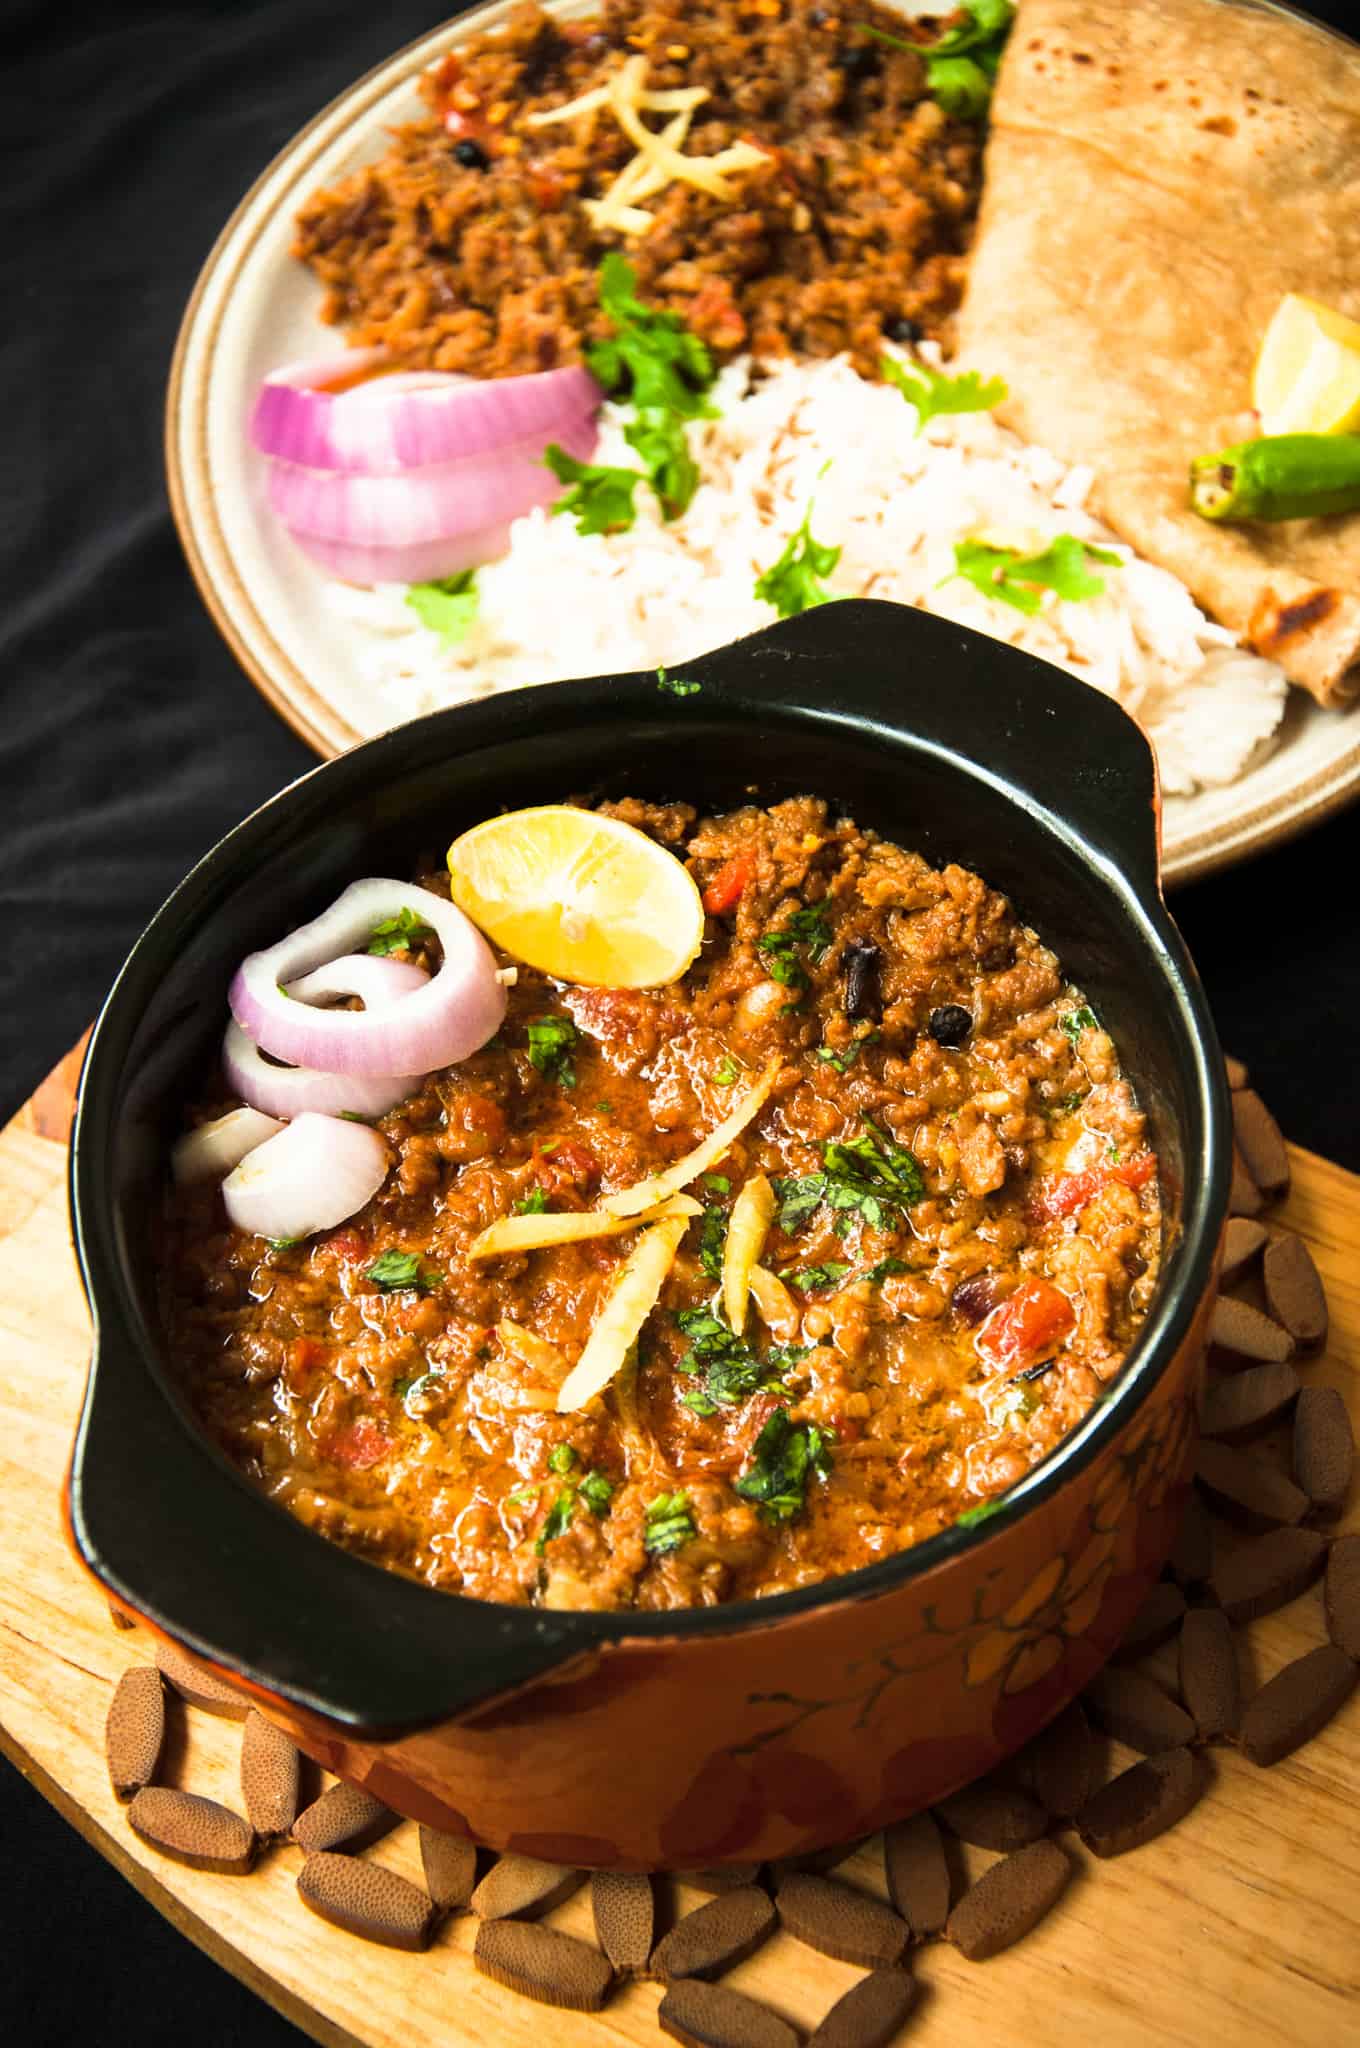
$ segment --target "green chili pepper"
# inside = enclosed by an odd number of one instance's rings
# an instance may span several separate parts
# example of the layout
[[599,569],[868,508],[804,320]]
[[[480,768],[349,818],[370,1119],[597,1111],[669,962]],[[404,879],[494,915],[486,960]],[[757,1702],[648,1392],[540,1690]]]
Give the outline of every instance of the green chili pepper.
[[1208,519],[1228,521],[1255,520],[1271,521],[1360,511],[1360,436],[1299,434],[1267,437],[1239,444],[1213,455],[1194,458],[1189,472],[1192,508]]

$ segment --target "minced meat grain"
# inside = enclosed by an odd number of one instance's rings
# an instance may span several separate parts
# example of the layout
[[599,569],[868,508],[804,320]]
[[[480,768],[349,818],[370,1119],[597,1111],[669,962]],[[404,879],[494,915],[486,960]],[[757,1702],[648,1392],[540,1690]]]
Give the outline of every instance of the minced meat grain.
[[[1051,952],[976,873],[925,861],[805,798],[697,822],[687,806],[605,805],[684,857],[711,907],[701,954],[680,982],[654,991],[561,985],[520,964],[504,1027],[478,1054],[427,1078],[377,1125],[394,1157],[383,1189],[341,1229],[279,1247],[229,1227],[216,1187],[174,1188],[160,1232],[169,1349],[199,1419],[245,1474],[321,1534],[431,1585],[499,1601],[557,1607],[667,1609],[786,1591],[902,1551],[1013,1486],[1077,1424],[1121,1365],[1152,1298],[1161,1242],[1156,1160],[1114,1048]],[[690,1153],[773,1060],[774,1094],[693,1193],[703,1202],[629,1364],[580,1412],[557,1413],[555,1393],[581,1352],[632,1234],[473,1262],[467,1248],[486,1225],[519,1209],[585,1210]],[[723,1230],[745,1178],[759,1170],[774,1179],[780,1211],[761,1258],[785,1292],[779,1328],[753,1300],[739,1356],[713,1315]],[[549,1016],[570,1039],[570,1073],[532,1060],[528,1024]],[[414,1258],[419,1278],[385,1290],[372,1275],[385,1253]],[[752,1490],[751,1475],[772,1470],[770,1430],[792,1453],[779,1486]],[[229,1108],[218,1083],[197,1107],[204,1118]],[[447,874],[421,874],[422,886],[447,892]]]
[[[388,154],[313,197],[300,212],[295,250],[327,289],[321,315],[361,346],[384,345],[398,364],[496,378],[567,365],[607,331],[598,306],[598,265],[609,247],[626,249],[645,301],[677,311],[721,360],[737,354],[827,356],[848,350],[864,373],[877,372],[881,337],[945,339],[959,297],[980,179],[981,127],[946,116],[926,91],[925,66],[911,48],[894,48],[863,33],[867,25],[903,41],[932,41],[942,24],[913,23],[870,3],[842,12],[804,0],[609,0],[598,17],[559,22],[532,4],[518,8],[505,31],[476,37],[422,80],[426,114],[394,131]],[[528,128],[523,118],[593,90],[638,52],[647,56],[649,89],[706,88],[683,149],[707,156],[743,139],[765,151],[767,163],[734,179],[738,194],[726,201],[676,182],[647,203],[655,224],[636,237],[596,232],[580,202],[601,196],[635,151],[607,110],[558,126]]]

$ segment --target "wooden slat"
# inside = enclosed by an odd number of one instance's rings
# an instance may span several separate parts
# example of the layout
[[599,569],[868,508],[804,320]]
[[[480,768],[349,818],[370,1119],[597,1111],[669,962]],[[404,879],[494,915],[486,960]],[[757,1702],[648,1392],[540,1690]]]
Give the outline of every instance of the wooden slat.
[[[328,2048],[540,2048],[546,2035],[569,2048],[657,2042],[655,1985],[629,1985],[598,2018],[544,2012],[481,1978],[469,1962],[474,1926],[465,1919],[444,1929],[429,1954],[413,1957],[355,1942],[313,1917],[295,1896],[298,1852],[275,1848],[248,1879],[213,1877],[157,1858],[132,1835],[104,1777],[101,1736],[111,1686],[125,1666],[151,1654],[143,1632],[118,1633],[64,1545],[57,1503],[84,1377],[89,1330],[69,1244],[64,1140],[81,1048],[75,1050],[0,1137],[0,1537],[7,1566],[0,1587],[0,1747],[64,1816],[185,1934]],[[1178,2048],[1191,2040],[1253,2048],[1302,2048],[1354,2038],[1360,1998],[1360,1836],[1350,1821],[1360,1776],[1360,1701],[1315,1743],[1266,1774],[1228,1750],[1213,1752],[1214,1789],[1175,1833],[1114,1864],[1092,1865],[1048,1923],[1018,1949],[978,1967],[940,1946],[919,1953],[916,1972],[933,1990],[910,2024],[918,2048],[956,2048],[961,2041],[1016,2048],[1083,2035],[1107,2048]],[[1360,1181],[1312,1154],[1293,1151],[1295,1187],[1279,1218],[1308,1236],[1330,1295],[1334,1331],[1326,1357],[1305,1367],[1310,1380],[1338,1385],[1360,1414]],[[730,1976],[808,2030],[857,1974],[780,1936]],[[194,1715],[173,1762],[174,1781],[237,1805],[239,1725]],[[1260,1676],[1323,1638],[1320,1602],[1313,1592],[1251,1632]],[[404,1826],[371,1853],[418,1879],[415,1830]],[[591,1911],[584,1891],[551,1915],[552,1923],[589,1938]],[[846,1865],[846,1875],[882,1893],[875,1844]]]

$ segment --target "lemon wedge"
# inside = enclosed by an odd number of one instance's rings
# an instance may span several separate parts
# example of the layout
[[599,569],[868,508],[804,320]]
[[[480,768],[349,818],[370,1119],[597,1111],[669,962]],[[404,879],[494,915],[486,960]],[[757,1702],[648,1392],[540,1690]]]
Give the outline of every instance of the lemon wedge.
[[1326,305],[1298,294],[1285,295],[1270,322],[1258,353],[1253,382],[1253,401],[1266,436],[1301,433],[1341,433],[1360,427],[1360,324]]
[[656,987],[678,980],[698,954],[705,919],[699,890],[681,862],[645,834],[618,820],[569,806],[542,806],[491,818],[459,837],[448,850],[452,901],[495,943],[519,960],[565,982],[612,987]]

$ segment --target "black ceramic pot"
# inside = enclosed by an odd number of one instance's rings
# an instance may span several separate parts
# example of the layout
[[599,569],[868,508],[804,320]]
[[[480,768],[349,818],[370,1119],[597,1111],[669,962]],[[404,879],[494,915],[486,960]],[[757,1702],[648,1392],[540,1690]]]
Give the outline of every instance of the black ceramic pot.
[[[415,721],[314,770],[245,821],[191,873],[146,930],[111,991],[88,1052],[74,1132],[72,1198],[78,1252],[95,1320],[94,1358],[69,1481],[69,1522],[78,1553],[113,1598],[248,1690],[316,1755],[406,1812],[493,1843],[591,1863],[649,1865],[790,1854],[870,1827],[946,1793],[1028,1737],[1090,1678],[1143,1596],[1168,1550],[1193,1438],[1192,1414],[1229,1175],[1228,1107],[1215,1036],[1196,977],[1159,892],[1155,764],[1141,730],[1101,694],[1037,660],[912,609],[850,600],[825,606],[686,666],[699,691],[676,696],[646,673],[505,694]],[[532,1611],[457,1598],[399,1578],[326,1543],[248,1485],[196,1430],[172,1390],[155,1305],[148,1231],[180,1105],[217,1049],[230,974],[241,956],[314,914],[361,872],[409,872],[414,859],[500,807],[628,793],[714,808],[814,792],[932,860],[965,862],[1007,893],[1096,1003],[1139,1090],[1162,1162],[1167,1233],[1162,1283],[1134,1353],[1111,1397],[978,1528],[957,1528],[861,1572],[757,1603],[653,1615]]]

